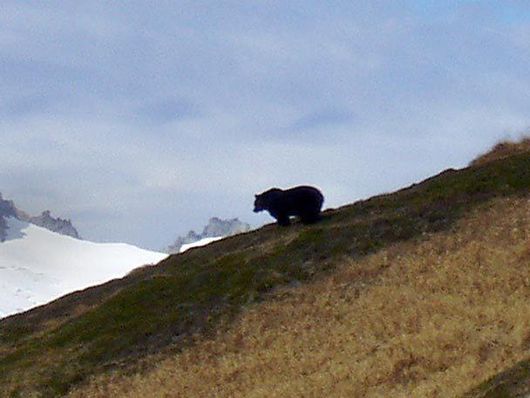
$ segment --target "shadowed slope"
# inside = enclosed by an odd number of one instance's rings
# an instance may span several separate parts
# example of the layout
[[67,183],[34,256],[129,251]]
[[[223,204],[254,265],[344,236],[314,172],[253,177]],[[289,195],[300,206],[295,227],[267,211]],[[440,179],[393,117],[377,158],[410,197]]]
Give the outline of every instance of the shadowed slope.
[[[463,398],[528,398],[530,395],[530,356],[527,356],[527,359],[521,361],[487,380],[467,393]],[[530,326],[528,326],[527,331],[526,349],[530,351]]]

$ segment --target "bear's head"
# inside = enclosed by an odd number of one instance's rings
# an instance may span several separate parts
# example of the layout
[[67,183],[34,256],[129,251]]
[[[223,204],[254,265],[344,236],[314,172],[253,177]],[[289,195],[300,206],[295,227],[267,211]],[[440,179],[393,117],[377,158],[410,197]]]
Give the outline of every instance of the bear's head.
[[276,199],[283,191],[277,188],[272,188],[267,191],[260,194],[255,194],[254,208],[253,212],[259,212],[265,210],[269,210],[274,199]]
[[253,211],[257,213],[266,209],[265,207],[265,203],[264,199],[261,195],[257,194],[255,196],[254,206],[254,210]]

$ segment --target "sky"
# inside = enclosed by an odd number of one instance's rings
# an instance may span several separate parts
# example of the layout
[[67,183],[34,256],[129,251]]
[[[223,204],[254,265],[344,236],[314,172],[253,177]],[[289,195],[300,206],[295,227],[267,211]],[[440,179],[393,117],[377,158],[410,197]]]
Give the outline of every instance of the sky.
[[256,226],[273,221],[267,214],[252,214],[254,194],[270,188],[309,184],[319,187],[326,197],[325,207],[336,207],[417,182],[447,168],[464,167],[475,157],[502,139],[517,139],[530,130],[530,5],[527,1],[415,1],[411,0],[365,1],[117,1],[1,1],[0,5],[0,192],[32,215],[49,208],[55,216],[70,218],[84,238],[102,242],[125,242],[152,249],[162,249],[191,229],[200,231],[210,217],[237,218]]

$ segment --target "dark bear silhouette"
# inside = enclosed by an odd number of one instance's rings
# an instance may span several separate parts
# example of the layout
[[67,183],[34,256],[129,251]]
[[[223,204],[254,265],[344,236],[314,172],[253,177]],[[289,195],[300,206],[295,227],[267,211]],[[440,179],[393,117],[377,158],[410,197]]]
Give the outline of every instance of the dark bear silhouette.
[[324,198],[321,192],[316,188],[309,186],[298,186],[285,190],[277,188],[272,188],[260,194],[255,195],[254,212],[258,212],[266,210],[276,219],[279,225],[287,227],[290,223],[289,216],[297,216],[304,224],[308,224],[316,222],[320,219],[320,213]]

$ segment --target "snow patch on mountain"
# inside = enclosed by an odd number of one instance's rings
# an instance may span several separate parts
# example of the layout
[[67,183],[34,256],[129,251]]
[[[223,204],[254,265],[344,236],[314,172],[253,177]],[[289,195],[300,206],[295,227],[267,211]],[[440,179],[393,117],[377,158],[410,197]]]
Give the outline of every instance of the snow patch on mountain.
[[182,253],[189,249],[193,248],[198,247],[204,246],[215,241],[219,240],[223,238],[223,236],[218,236],[220,237],[212,237],[204,238],[194,242],[181,245],[179,253]]
[[80,240],[53,232],[46,229],[13,217],[5,217],[4,242],[0,243],[0,317],[4,317],[48,302],[68,293],[124,276],[132,270],[142,265],[158,263],[168,254],[144,250],[131,245],[119,243],[96,243]]

